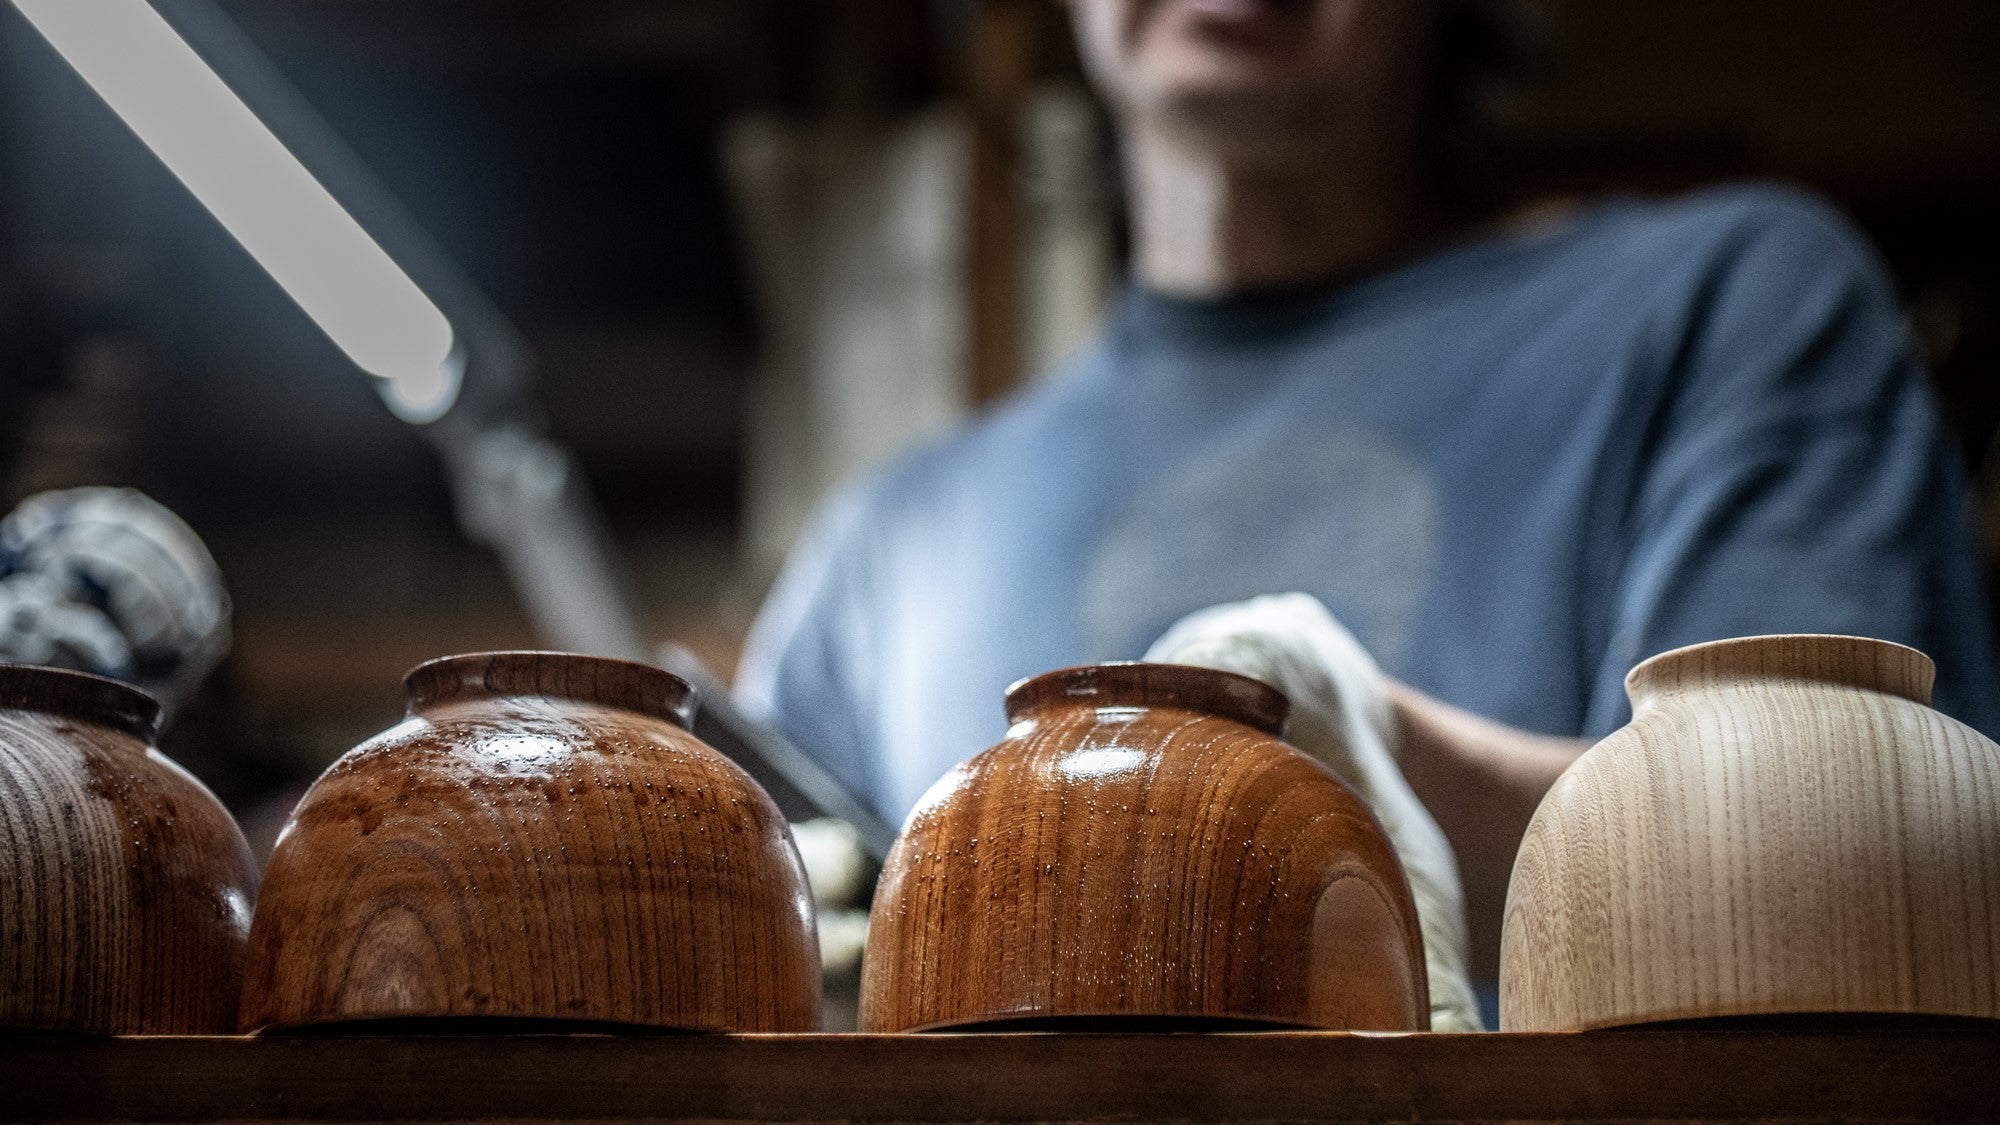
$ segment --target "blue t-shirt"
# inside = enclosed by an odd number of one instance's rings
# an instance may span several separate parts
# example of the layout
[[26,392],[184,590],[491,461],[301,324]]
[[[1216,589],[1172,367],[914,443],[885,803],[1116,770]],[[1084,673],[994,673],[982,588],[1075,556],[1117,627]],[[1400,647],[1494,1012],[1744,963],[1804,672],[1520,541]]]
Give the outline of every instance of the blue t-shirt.
[[1736,186],[1664,202],[1608,201],[1555,226],[1469,241],[1366,280],[1332,289],[1193,302],[1128,290],[1100,342],[1057,373],[955,435],[876,474],[830,503],[791,559],[751,636],[737,684],[742,700],[897,820],[940,774],[1002,736],[1002,690],[1017,678],[1082,662],[1136,658],[1180,615],[1221,602],[1299,589],[1318,596],[1398,680],[1515,728],[1601,737],[1630,716],[1621,680],[1636,662],[1670,648],[1728,636],[1796,632],[1854,633],[1912,644],[1936,658],[1940,709],[1995,733],[1992,654],[1965,475],[1941,428],[1903,316],[1884,273],[1850,228],[1821,204],[1777,188]]

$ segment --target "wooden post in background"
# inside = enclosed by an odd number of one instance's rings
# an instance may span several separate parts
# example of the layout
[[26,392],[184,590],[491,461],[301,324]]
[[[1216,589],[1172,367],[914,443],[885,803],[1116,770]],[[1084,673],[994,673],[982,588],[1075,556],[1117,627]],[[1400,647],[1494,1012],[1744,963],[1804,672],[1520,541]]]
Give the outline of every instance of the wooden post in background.
[[973,403],[984,404],[1013,389],[1023,377],[1024,310],[1022,237],[1024,216],[1020,134],[1021,111],[1032,81],[1043,0],[976,0],[972,15],[968,67],[972,167],[967,245],[969,350]]

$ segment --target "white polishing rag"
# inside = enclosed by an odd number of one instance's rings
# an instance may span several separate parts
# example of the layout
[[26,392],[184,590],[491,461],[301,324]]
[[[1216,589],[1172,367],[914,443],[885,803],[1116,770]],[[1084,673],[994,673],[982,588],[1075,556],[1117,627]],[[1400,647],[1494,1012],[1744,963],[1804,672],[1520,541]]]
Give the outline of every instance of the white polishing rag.
[[1292,703],[1286,741],[1328,766],[1370,805],[1394,845],[1410,881],[1424,939],[1433,1031],[1479,1031],[1478,1005],[1467,974],[1467,934],[1461,886],[1454,854],[1440,827],[1409,786],[1396,761],[1397,727],[1380,668],[1357,640],[1313,596],[1295,593],[1255,598],[1196,612],[1178,622],[1147,651],[1147,661],[1196,665],[1248,675],[1280,689]]

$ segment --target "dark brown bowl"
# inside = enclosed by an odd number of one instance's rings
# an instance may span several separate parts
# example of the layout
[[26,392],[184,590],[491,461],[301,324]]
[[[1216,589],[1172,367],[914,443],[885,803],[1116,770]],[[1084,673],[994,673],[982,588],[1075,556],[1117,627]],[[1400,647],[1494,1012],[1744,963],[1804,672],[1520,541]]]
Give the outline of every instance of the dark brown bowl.
[[1429,1026],[1424,954],[1413,901],[1396,854],[1368,808],[1326,768],[1278,739],[1288,704],[1277,690],[1248,677],[1180,665],[1110,664],[1064,670],[1020,682],[1006,696],[1011,727],[1004,740],[953,770],[922,798],[890,854],[874,902],[862,984],[861,1029],[878,1032],[989,1026],[1303,1027],[1392,1030]]
[[0,666],[0,1027],[111,1034],[216,1034],[234,1030],[246,935],[258,884],[254,863],[239,827],[208,789],[151,746],[160,712],[156,700],[136,688],[86,674],[31,666]]
[[621,1025],[708,1031],[808,1031],[819,1026],[819,970],[812,903],[796,848],[778,808],[747,774],[689,733],[693,689],[661,669],[622,661],[552,653],[489,653],[445,658],[422,665],[406,677],[409,718],[337,760],[304,796],[273,853],[252,933],[241,1020],[244,1031],[391,1020],[503,1029]]

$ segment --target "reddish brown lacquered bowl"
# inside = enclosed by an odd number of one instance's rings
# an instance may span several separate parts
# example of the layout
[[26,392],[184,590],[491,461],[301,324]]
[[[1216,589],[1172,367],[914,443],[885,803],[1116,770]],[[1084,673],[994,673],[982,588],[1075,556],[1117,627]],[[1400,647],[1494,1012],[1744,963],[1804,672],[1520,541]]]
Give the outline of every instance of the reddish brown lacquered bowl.
[[29,666],[0,666],[0,1027],[114,1034],[213,1034],[233,1031],[247,933],[257,882],[253,859],[237,825],[208,789],[151,746],[160,712],[151,696],[121,683],[72,672]]
[[693,689],[663,670],[622,661],[551,653],[491,653],[447,658],[422,665],[406,677],[409,718],[337,760],[304,796],[273,853],[252,931],[241,1018],[244,1031],[370,1021],[482,1021],[491,1029],[636,1025],[692,1030],[809,1031],[819,1026],[819,969],[812,903],[796,848],[778,808],[745,772],[688,733]]
[[1407,882],[1391,845],[1367,807],[1326,768],[1278,739],[1288,704],[1278,691],[1248,677],[1178,665],[1108,664],[1060,671],[1020,682],[1006,696],[1011,728],[1004,740],[953,770],[918,803],[890,854],[875,897],[862,984],[860,1027],[877,1033],[983,1025],[1120,1026],[1277,1026],[1394,1030],[1429,1026],[1421,934]]

